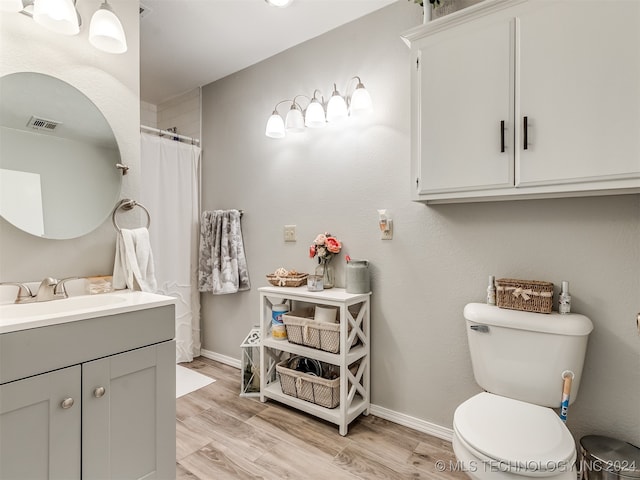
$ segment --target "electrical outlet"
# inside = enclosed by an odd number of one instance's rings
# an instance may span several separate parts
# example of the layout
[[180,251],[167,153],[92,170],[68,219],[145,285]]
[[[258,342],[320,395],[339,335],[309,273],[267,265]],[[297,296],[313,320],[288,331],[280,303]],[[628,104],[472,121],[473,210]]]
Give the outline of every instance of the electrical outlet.
[[381,240],[392,240],[393,238],[393,221],[389,219],[390,220],[387,220],[388,229],[385,231],[381,231]]
[[287,242],[296,242],[296,225],[285,225],[284,228],[284,241]]

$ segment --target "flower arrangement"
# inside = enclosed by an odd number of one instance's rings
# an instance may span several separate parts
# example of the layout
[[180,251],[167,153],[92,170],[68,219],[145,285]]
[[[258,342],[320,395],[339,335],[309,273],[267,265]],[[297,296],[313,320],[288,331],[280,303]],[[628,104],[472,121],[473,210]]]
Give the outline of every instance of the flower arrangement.
[[318,234],[309,249],[309,257],[313,258],[317,256],[319,263],[328,263],[331,259],[333,255],[339,253],[342,248],[341,242],[334,236],[328,233]]

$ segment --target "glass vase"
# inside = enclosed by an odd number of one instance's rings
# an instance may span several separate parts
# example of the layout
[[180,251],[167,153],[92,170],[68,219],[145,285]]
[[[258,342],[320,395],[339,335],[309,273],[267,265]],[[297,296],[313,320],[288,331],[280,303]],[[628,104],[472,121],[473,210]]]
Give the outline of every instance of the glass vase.
[[323,280],[323,289],[329,289],[334,287],[334,279],[335,277],[333,268],[330,264],[330,260],[326,260],[321,259],[319,264],[315,270],[315,275],[322,276]]

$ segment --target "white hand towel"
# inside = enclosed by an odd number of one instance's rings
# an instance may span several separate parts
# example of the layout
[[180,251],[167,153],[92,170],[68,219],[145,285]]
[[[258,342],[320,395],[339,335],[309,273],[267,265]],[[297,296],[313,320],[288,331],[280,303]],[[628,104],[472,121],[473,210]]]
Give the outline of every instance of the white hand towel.
[[155,293],[157,286],[154,270],[153,257],[149,237],[149,231],[145,228],[138,228],[136,229],[121,229],[117,239],[113,278],[113,285],[115,289],[121,289],[128,288],[131,290],[138,290]]

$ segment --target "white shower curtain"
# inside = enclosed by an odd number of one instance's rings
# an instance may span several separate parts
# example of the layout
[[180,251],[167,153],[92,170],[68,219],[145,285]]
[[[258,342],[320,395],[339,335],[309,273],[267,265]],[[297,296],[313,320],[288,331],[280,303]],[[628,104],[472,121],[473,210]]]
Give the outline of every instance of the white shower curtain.
[[200,355],[200,308],[198,286],[199,193],[199,175],[200,147],[163,138],[156,135],[141,133],[141,173],[140,202],[150,211],[151,223],[149,230],[151,246],[154,255],[155,271],[158,288],[157,293],[176,297],[176,362],[189,362]]

